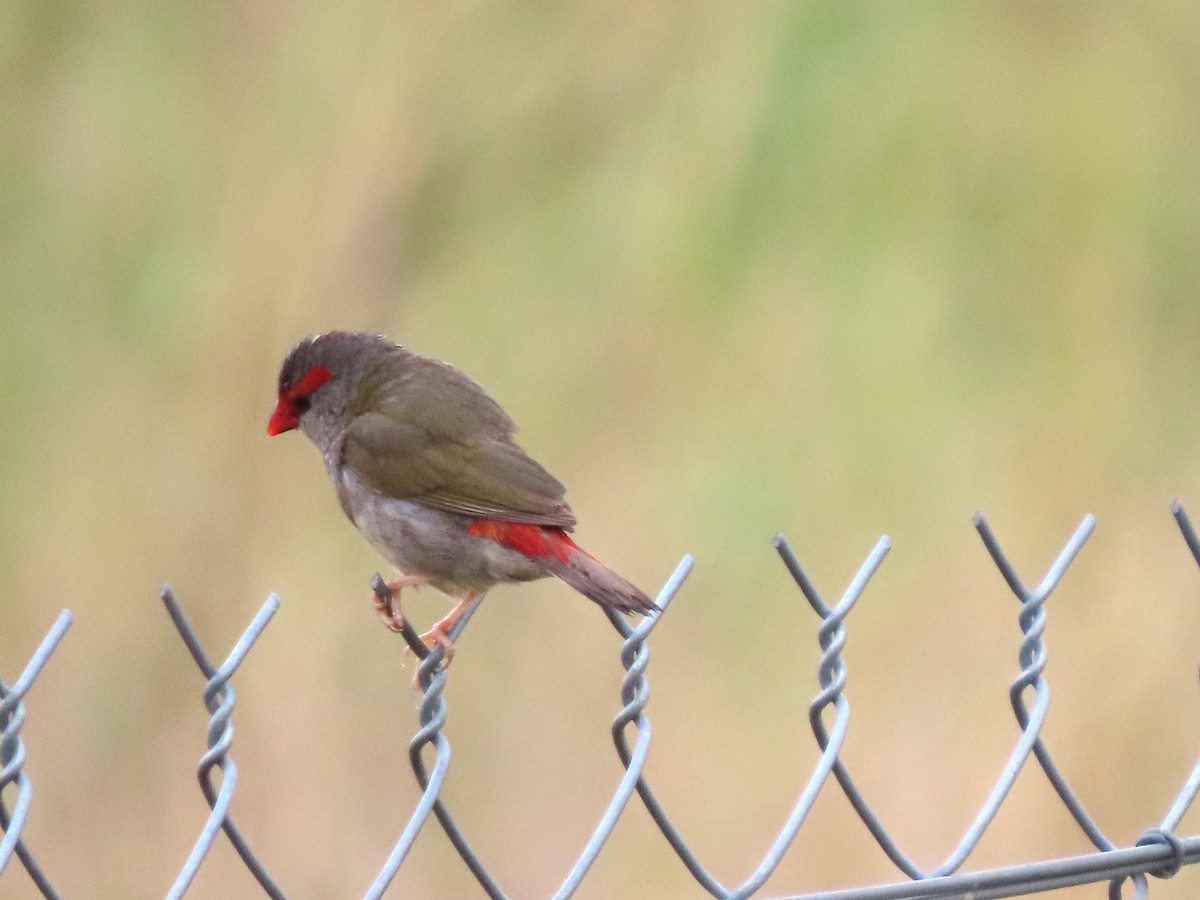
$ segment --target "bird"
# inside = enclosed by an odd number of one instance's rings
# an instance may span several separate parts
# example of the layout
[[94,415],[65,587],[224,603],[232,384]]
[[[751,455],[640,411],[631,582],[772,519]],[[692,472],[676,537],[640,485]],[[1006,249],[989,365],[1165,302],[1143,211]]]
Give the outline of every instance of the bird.
[[391,600],[372,595],[375,608],[389,630],[400,631],[406,625],[398,597],[404,588],[428,585],[459,601],[420,638],[428,649],[441,647],[446,666],[455,652],[449,633],[475,599],[498,583],[521,583],[553,575],[605,609],[652,616],[659,609],[646,594],[579,547],[569,535],[577,523],[562,484],[515,442],[516,424],[484,388],[454,366],[422,355],[374,332],[332,331],[303,339],[288,352],[279,372],[277,402],[266,429],[269,437],[298,429],[319,449],[344,513],[375,549],[402,574],[386,582]]

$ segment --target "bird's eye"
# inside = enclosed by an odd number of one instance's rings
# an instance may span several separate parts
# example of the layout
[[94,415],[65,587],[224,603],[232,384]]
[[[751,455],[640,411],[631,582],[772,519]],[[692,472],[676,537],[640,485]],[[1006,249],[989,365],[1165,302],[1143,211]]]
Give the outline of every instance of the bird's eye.
[[293,408],[298,416],[307,412],[311,407],[312,401],[310,395],[305,395],[297,398],[293,401]]

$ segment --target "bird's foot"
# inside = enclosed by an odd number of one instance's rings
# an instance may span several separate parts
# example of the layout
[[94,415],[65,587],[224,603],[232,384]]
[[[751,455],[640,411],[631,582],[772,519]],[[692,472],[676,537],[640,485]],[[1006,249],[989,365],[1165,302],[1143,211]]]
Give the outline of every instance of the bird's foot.
[[[438,621],[426,632],[420,635],[420,639],[431,652],[440,647],[443,653],[443,660],[441,666],[443,670],[450,664],[455,652],[455,647],[449,633],[478,596],[477,592],[468,595],[456,604],[454,608],[444,617]],[[405,653],[412,652],[412,648],[406,648]]]
[[384,598],[377,593],[372,593],[372,602],[384,625],[391,631],[395,633],[401,632],[406,622],[399,600],[401,591],[406,587],[415,587],[426,583],[427,579],[421,576],[406,576],[385,581],[388,596]]
[[[445,620],[440,620],[431,629],[419,635],[421,642],[432,652],[440,647],[443,651],[443,668],[449,665],[455,653],[455,647],[448,634],[449,627],[444,624]],[[412,648],[406,648],[406,653],[412,653]]]
[[[430,630],[419,635],[421,641],[431,653],[440,647],[442,651],[442,658],[436,669],[437,672],[445,671],[452,661],[455,651],[455,647],[447,632],[449,627],[444,624],[446,619],[438,621]],[[422,668],[418,667],[413,676],[412,682],[414,690],[422,690]],[[404,650],[405,655],[415,653],[412,647],[406,646]]]

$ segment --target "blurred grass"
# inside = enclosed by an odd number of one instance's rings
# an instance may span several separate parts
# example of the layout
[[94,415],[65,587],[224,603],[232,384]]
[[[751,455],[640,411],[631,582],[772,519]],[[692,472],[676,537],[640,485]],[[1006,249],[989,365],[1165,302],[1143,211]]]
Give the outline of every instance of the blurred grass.
[[[168,884],[204,818],[190,771],[203,746],[199,683],[154,599],[159,582],[171,579],[216,656],[224,652],[269,590],[283,594],[284,610],[238,678],[239,821],[288,890],[307,897],[352,896],[368,883],[416,801],[402,753],[415,719],[399,652],[367,608],[367,579],[381,563],[341,517],[314,452],[299,439],[264,439],[278,361],[298,336],[335,327],[373,328],[460,366],[487,385],[522,424],[524,444],[569,485],[584,544],[643,586],[657,585],[686,551],[699,567],[655,639],[652,780],[706,861],[730,882],[752,868],[817,756],[803,726],[816,657],[813,625],[769,549],[770,535],[784,529],[824,590],[835,593],[882,531],[897,547],[851,622],[851,761],[874,803],[918,860],[933,866],[971,817],[1015,736],[1003,691],[1015,671],[1016,609],[970,531],[969,514],[983,507],[1023,573],[1034,578],[1087,510],[1101,527],[1050,606],[1051,747],[1113,839],[1127,844],[1162,813],[1186,773],[1195,744],[1196,574],[1166,512],[1173,495],[1197,509],[1200,227],[1199,13],[1187,4],[775,4],[590,4],[528,10],[499,4],[148,5],[9,0],[0,14],[0,669],[11,678],[64,604],[78,623],[31,698],[26,735],[38,798],[27,835],[64,892],[99,897],[156,896]],[[505,887],[520,897],[550,894],[590,830],[618,776],[605,725],[617,707],[617,641],[595,611],[556,584],[498,589],[464,640],[451,689],[452,805]],[[782,893],[893,877],[831,792],[770,887]],[[692,896],[694,892],[643,813],[631,809],[581,896]],[[1087,849],[1032,774],[980,850],[980,866]],[[406,896],[471,896],[471,881],[436,835],[421,840],[395,889]],[[248,879],[224,849],[205,869],[196,896],[244,895]],[[31,896],[22,874],[5,873],[4,896]],[[425,620],[444,606],[422,595],[411,606]],[[1189,896],[1187,875],[1155,895]]]

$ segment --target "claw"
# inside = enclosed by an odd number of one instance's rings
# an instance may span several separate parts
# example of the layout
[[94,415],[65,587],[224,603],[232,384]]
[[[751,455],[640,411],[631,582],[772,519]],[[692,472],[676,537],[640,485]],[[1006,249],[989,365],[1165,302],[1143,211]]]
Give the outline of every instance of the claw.
[[[455,653],[455,647],[442,625],[445,620],[441,620],[428,631],[419,636],[421,641],[431,652],[440,647],[444,653],[437,669],[438,672],[444,671],[450,665]],[[421,677],[421,671],[419,667],[414,673],[412,682],[414,690],[422,690]],[[405,655],[413,654],[413,649],[407,645],[404,650]]]
[[[444,670],[451,662],[455,653],[455,647],[450,637],[449,633],[475,600],[478,594],[472,593],[463,598],[447,615],[438,621],[426,632],[420,635],[421,641],[432,651],[440,647],[443,652],[443,659],[440,668]],[[419,679],[414,676],[414,686],[419,686]],[[410,654],[413,649],[406,647],[405,652]]]
[[377,593],[372,593],[372,602],[374,608],[387,628],[394,633],[401,632],[406,622],[399,600],[401,591],[406,587],[415,587],[425,583],[427,579],[421,576],[404,576],[404,577],[392,579],[385,582],[388,595],[385,599]]
[[[440,647],[443,651],[443,668],[449,665],[455,653],[455,647],[447,632],[449,626],[443,626],[444,619],[435,624],[430,630],[419,635],[422,642],[431,652]],[[408,654],[413,652],[411,647],[406,647],[404,652]]]
[[398,633],[402,630],[405,620],[394,593],[385,599],[373,593],[373,604],[383,623],[391,632]]

